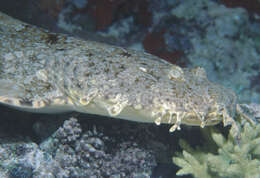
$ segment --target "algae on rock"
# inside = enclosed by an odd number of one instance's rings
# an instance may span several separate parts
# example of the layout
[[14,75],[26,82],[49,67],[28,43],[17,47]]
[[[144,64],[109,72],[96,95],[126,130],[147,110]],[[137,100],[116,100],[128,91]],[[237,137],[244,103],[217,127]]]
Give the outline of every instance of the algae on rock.
[[[222,134],[215,129],[211,128],[207,131],[209,141],[215,142],[212,144],[207,141],[207,145],[202,146],[195,149],[191,147],[188,143],[183,140],[180,141],[180,144],[183,149],[183,153],[177,153],[177,157],[173,157],[173,162],[181,168],[177,173],[177,175],[182,175],[191,174],[197,178],[214,178],[218,177],[225,178],[260,178],[260,124],[252,125],[247,122],[241,125],[241,139],[239,145],[234,138],[234,136],[230,130],[229,134],[227,138]],[[216,147],[214,148],[214,143]]]

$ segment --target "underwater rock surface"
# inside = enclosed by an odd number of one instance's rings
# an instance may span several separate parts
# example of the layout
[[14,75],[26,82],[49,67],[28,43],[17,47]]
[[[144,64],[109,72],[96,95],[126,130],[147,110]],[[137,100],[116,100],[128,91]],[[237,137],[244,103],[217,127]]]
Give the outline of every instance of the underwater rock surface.
[[3,177],[38,177],[36,178],[51,177],[66,178],[73,177],[77,178],[82,177],[128,177],[139,178],[150,177],[152,173],[152,169],[156,166],[155,156],[152,151],[141,147],[132,141],[126,141],[118,142],[113,138],[105,135],[94,127],[94,129],[82,131],[81,126],[76,118],[70,118],[63,123],[63,126],[60,127],[51,135],[38,144],[29,139],[21,136],[16,138],[4,137],[1,134],[0,141],[0,176]]

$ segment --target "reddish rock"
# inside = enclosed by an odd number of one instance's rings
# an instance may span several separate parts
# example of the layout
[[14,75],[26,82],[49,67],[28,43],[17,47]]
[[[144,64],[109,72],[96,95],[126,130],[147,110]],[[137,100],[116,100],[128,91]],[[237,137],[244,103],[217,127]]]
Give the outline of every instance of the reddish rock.
[[152,22],[152,13],[148,10],[149,4],[148,0],[134,0],[130,1],[126,0],[90,0],[87,5],[86,12],[93,16],[95,20],[96,24],[96,30],[104,30],[116,20],[117,20],[130,16],[134,16],[135,21],[137,24],[141,24],[146,27],[148,27]]
[[180,59],[184,56],[184,52],[180,50],[170,51],[167,48],[164,35],[166,32],[166,30],[164,29],[160,30],[162,31],[156,32],[148,33],[143,41],[143,46],[146,51],[150,53],[168,61],[174,64],[185,65]]

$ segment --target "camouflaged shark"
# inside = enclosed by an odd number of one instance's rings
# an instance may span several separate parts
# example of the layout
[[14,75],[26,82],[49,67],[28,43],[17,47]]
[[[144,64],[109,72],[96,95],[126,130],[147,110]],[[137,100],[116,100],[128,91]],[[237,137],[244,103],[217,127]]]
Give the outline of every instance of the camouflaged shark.
[[181,124],[200,126],[214,125],[222,121],[225,126],[230,124],[236,128],[236,124],[233,118],[238,106],[234,92],[208,80],[204,68],[198,67],[193,69],[183,68],[169,63],[155,56],[142,52],[90,41],[86,41],[61,34],[52,33],[40,28],[24,23],[0,12],[0,102],[7,105],[31,112],[46,112],[50,113],[71,111],[75,111],[100,115],[140,122],[155,122],[158,126],[162,123],[171,124],[170,132],[180,128]]

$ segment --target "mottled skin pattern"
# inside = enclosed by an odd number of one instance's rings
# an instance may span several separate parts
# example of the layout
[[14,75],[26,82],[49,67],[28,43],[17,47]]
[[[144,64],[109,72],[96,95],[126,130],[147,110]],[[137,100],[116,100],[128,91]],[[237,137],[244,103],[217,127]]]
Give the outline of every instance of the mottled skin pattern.
[[25,110],[39,112],[58,112],[74,110],[81,112],[91,113],[142,122],[168,123],[173,125],[170,131],[180,128],[181,123],[189,125],[198,125],[202,127],[206,125],[213,125],[223,121],[225,125],[231,124],[236,125],[233,119],[236,105],[236,98],[233,92],[209,81],[203,68],[184,69],[149,54],[90,41],[85,41],[64,35],[51,33],[45,30],[23,23],[0,12],[0,102]]

